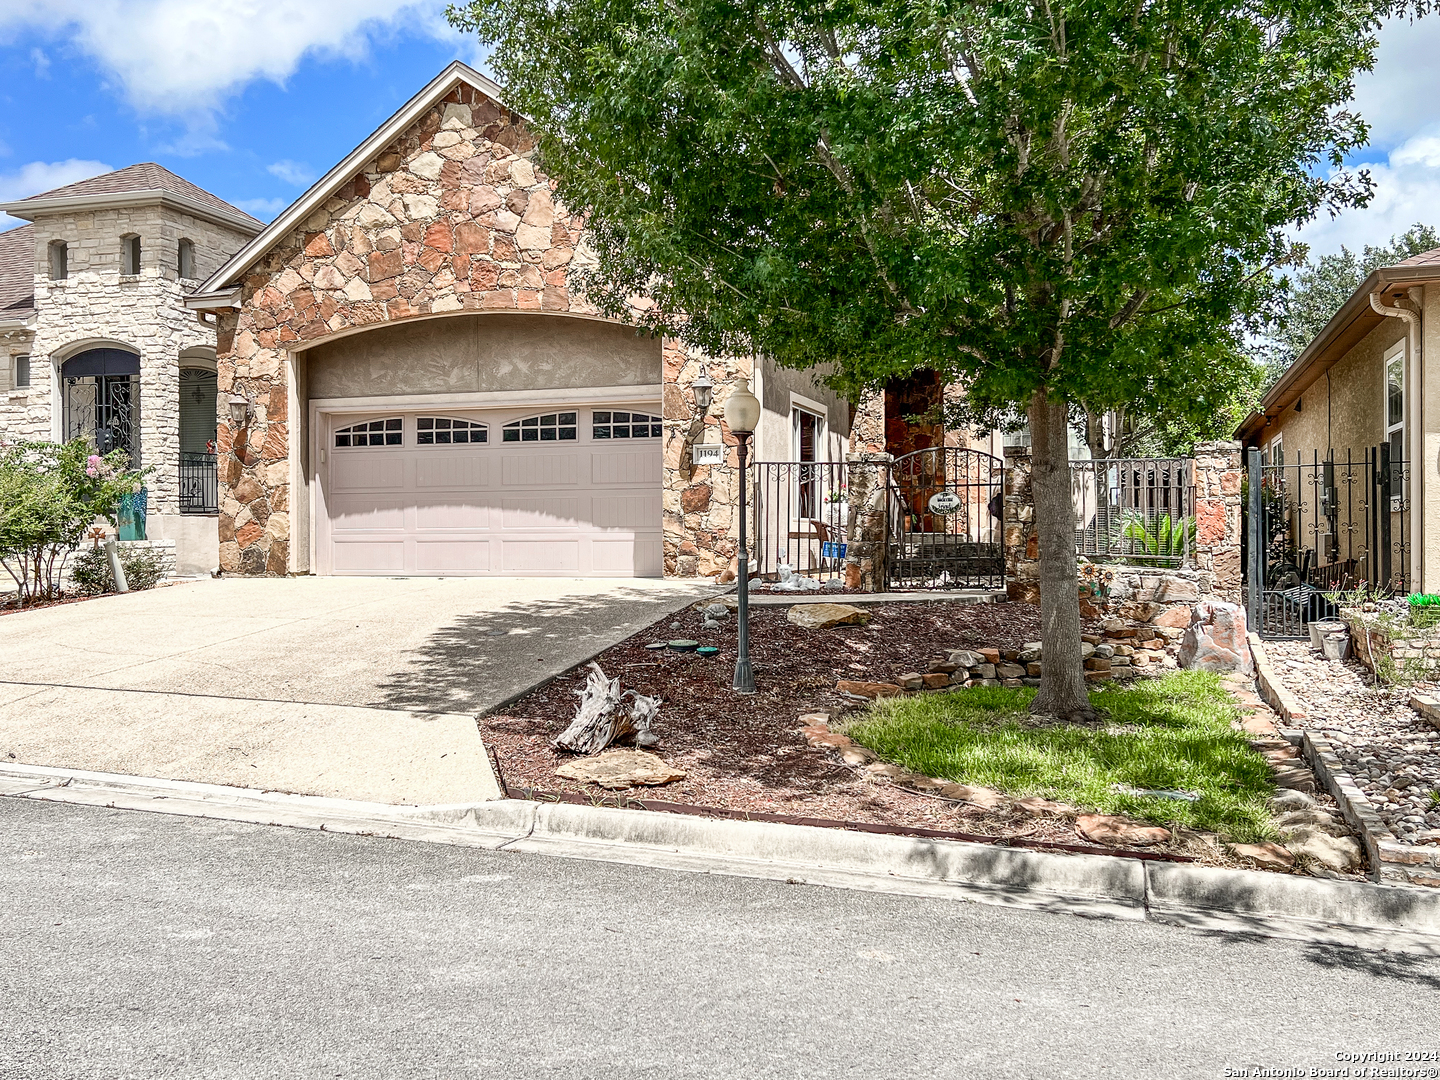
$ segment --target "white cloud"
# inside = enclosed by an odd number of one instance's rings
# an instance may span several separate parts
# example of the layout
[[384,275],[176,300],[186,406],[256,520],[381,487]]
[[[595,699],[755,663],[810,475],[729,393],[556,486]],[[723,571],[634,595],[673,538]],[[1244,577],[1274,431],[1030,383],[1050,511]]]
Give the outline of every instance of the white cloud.
[[278,214],[290,204],[290,200],[282,198],[256,198],[245,200],[230,200],[233,205],[259,219],[267,222]]
[[266,171],[285,182],[298,187],[307,187],[316,179],[316,173],[308,164],[287,159],[274,162]]
[[1388,149],[1420,132],[1436,129],[1435,101],[1440,98],[1440,67],[1433,59],[1440,50],[1440,19],[1426,18],[1413,23],[1407,19],[1392,20],[1381,29],[1375,69],[1357,79],[1354,106],[1370,125],[1372,145]]
[[[71,159],[50,163],[37,161],[24,165],[17,171],[0,174],[0,202],[17,201],[62,186],[112,171],[112,166],[98,161]],[[0,231],[23,223],[21,219],[0,213]]]
[[0,7],[0,35],[29,29],[71,40],[119,80],[134,107],[145,113],[203,119],[252,81],[262,79],[283,83],[309,53],[356,58],[365,56],[371,34],[413,28],[436,38],[461,40],[443,21],[444,0],[10,0]]
[[1423,134],[1411,138],[1397,147],[1385,159],[1376,154],[1373,161],[1353,164],[1353,170],[1368,169],[1374,182],[1374,196],[1366,208],[1349,210],[1333,220],[1323,216],[1302,229],[1299,237],[1311,246],[1312,257],[1337,251],[1343,245],[1357,251],[1367,244],[1381,244],[1419,222],[1440,228],[1440,136]]

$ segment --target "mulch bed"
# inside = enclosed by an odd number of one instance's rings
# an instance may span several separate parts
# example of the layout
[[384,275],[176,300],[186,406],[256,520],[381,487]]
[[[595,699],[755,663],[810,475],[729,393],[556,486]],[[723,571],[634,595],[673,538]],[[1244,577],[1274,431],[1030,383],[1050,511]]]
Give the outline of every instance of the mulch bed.
[[[555,775],[557,767],[574,758],[549,744],[571,721],[587,669],[577,667],[481,721],[482,733],[495,755],[505,784],[516,797],[533,790],[619,805],[688,804],[733,813],[767,814],[947,831],[1042,843],[1083,844],[1071,822],[1010,808],[993,810],[909,791],[867,778],[827,750],[810,747],[797,731],[802,713],[827,712],[838,718],[858,706],[835,690],[836,680],[885,681],[905,672],[922,670],[954,648],[1018,648],[1040,639],[1039,607],[1021,603],[987,604],[941,602],[868,605],[869,625],[810,631],[788,623],[784,607],[752,607],[750,641],[758,693],[738,696],[731,688],[736,644],[736,618],[725,619],[719,632],[701,631],[701,612],[687,608],[604,652],[597,659],[608,676],[621,678],[622,688],[663,698],[656,730],[663,740],[657,752],[688,775],[666,786],[613,793]],[[721,648],[714,658],[646,648],[647,642],[690,638]],[[1179,843],[1158,849],[1208,862],[1231,863],[1229,858]]]

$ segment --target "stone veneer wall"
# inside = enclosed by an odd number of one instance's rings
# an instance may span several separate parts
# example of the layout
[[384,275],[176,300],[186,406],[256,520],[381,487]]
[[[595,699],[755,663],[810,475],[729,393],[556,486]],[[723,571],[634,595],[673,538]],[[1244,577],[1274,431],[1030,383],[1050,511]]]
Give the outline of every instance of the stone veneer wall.
[[[234,429],[222,415],[220,438],[220,564],[226,572],[282,574],[309,561],[291,558],[291,431],[306,403],[290,401],[288,365],[293,350],[359,328],[448,313],[493,310],[596,314],[569,286],[569,268],[581,258],[582,222],[554,200],[552,184],[533,165],[534,138],[517,115],[462,84],[371,161],[291,234],[274,246],[243,280],[241,309],[222,316],[218,345],[220,393],[238,392],[252,402],[252,418]],[[687,445],[702,425],[718,425],[728,379],[749,374],[749,360],[707,361],[718,391],[709,417],[696,421],[689,384],[699,364],[669,339],[662,346],[663,411],[665,422],[664,544],[666,573],[684,576],[716,572],[735,555],[734,467],[692,466]]]
[[[177,242],[182,236],[195,242],[198,273],[211,273],[248,239],[247,235],[157,204],[38,216],[35,222],[36,254],[34,337],[21,349],[16,341],[9,351],[31,353],[31,387],[9,390],[0,406],[0,440],[50,439],[60,432],[59,403],[53,400],[59,362],[95,342],[129,347],[140,355],[140,440],[142,465],[155,467],[147,482],[150,511],[157,514],[178,514],[178,426],[180,353],[186,349],[215,347],[215,331],[183,307],[184,294],[197,283],[178,278]],[[48,243],[56,238],[67,241],[70,272],[65,280],[51,281],[48,275]],[[121,275],[121,236],[133,233],[141,236],[141,267],[138,275]]]

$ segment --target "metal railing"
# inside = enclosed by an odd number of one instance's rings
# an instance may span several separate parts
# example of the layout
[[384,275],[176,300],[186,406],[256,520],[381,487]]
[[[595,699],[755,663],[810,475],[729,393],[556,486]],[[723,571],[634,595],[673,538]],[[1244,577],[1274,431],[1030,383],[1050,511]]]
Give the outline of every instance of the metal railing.
[[1196,538],[1195,495],[1192,460],[1180,458],[1129,458],[1071,461],[1072,498],[1076,516],[1076,553],[1094,562],[1118,561],[1137,566],[1182,566],[1192,563]]
[[755,492],[753,528],[756,571],[767,580],[777,580],[782,564],[795,572],[817,580],[844,579],[848,529],[847,466],[845,462],[759,462],[750,467]]
[[181,453],[178,470],[179,490],[179,509],[181,514],[214,514],[218,512],[217,457],[212,454]]

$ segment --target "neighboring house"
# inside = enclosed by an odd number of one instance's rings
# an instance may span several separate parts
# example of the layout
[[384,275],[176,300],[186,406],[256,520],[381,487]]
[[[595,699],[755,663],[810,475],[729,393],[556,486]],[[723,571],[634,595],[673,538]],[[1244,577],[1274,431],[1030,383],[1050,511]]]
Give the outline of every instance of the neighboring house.
[[[551,182],[533,165],[534,138],[491,81],[461,63],[452,64],[208,279],[186,304],[218,316],[220,564],[228,572],[251,574],[660,576],[720,573],[737,551],[734,441],[722,451],[724,464],[707,464],[695,446],[720,443],[723,401],[737,380],[748,376],[764,410],[751,460],[842,461],[850,443],[852,406],[811,376],[739,358],[703,357],[599,315],[570,289],[570,267],[586,258],[580,220],[554,201]],[[702,416],[691,387],[703,367],[716,384],[715,404]]]
[[1440,346],[1440,248],[1373,271],[1283,375],[1236,433],[1246,447],[1258,450],[1266,471],[1266,498],[1283,499],[1289,527],[1278,529],[1302,578],[1319,587],[1362,582],[1402,590],[1440,591]]
[[0,234],[0,440],[91,438],[102,451],[123,448],[137,466],[149,467],[147,530],[150,540],[174,540],[180,572],[205,572],[217,565],[214,443],[216,432],[215,326],[184,306],[184,297],[263,227],[259,221],[154,163],[143,163],[0,206],[0,211],[32,222]]

